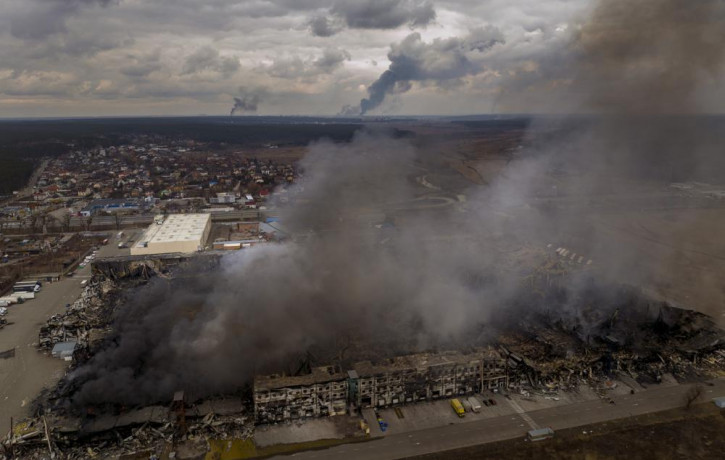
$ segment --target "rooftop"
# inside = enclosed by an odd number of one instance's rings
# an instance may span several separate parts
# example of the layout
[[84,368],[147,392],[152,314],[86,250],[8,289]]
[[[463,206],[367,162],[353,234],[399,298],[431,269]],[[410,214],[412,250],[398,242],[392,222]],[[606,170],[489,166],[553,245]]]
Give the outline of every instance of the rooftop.
[[151,224],[140,239],[137,245],[173,242],[176,241],[188,241],[199,240],[203,237],[204,231],[210,219],[210,214],[173,214],[166,217],[161,225],[155,224]]
[[281,388],[301,386],[307,386],[320,383],[324,383],[343,380],[347,378],[347,374],[342,372],[334,366],[323,366],[314,368],[310,374],[295,376],[282,376],[276,375],[260,376],[256,376],[254,380],[254,386],[255,390],[260,389],[264,389],[269,390]]
[[471,362],[483,359],[501,359],[499,353],[492,349],[483,349],[467,354],[456,351],[449,351],[437,353],[422,353],[397,357],[384,360],[374,363],[367,361],[355,363],[353,367],[356,372],[362,376],[369,376],[392,371],[413,370],[424,371],[432,367],[454,365],[466,365]]

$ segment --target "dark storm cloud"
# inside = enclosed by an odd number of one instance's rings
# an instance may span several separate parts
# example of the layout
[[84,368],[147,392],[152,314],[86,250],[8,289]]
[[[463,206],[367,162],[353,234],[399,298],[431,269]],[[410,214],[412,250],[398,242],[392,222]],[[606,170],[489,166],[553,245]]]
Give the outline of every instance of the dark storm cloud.
[[400,43],[392,45],[388,57],[391,62],[389,68],[373,83],[367,89],[369,97],[361,100],[359,107],[342,109],[345,114],[364,114],[378,107],[389,93],[407,91],[413,81],[430,81],[440,84],[469,75],[477,74],[483,70],[483,63],[475,55],[485,51],[499,43],[504,43],[504,36],[497,27],[488,26],[471,30],[468,36],[443,39],[436,39],[429,43],[424,42],[419,33],[412,33]]
[[425,0],[338,0],[330,10],[332,14],[343,18],[348,26],[352,28],[371,29],[391,29],[406,25],[413,27],[424,26],[429,24],[437,17],[432,2]]
[[309,27],[312,34],[321,37],[327,37],[337,34],[342,28],[342,24],[338,21],[336,19],[324,16],[319,16],[312,18],[309,22]]
[[66,32],[66,21],[84,8],[96,6],[103,7],[119,3],[119,0],[27,0],[19,11],[12,13],[10,31],[15,37],[23,39],[41,39],[54,34]]
[[313,35],[321,37],[328,37],[339,33],[345,26],[355,29],[394,29],[407,24],[411,28],[427,26],[436,19],[436,12],[431,1],[425,0],[337,0],[325,15],[314,16],[309,22],[310,31]]

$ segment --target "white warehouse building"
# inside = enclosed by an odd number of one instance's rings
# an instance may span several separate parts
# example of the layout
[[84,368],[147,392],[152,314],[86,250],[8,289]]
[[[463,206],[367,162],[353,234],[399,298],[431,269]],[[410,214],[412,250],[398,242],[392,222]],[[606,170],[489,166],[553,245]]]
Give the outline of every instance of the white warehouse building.
[[189,253],[203,249],[208,238],[211,228],[211,214],[173,214],[166,217],[163,222],[159,221],[150,225],[137,243],[130,247],[131,255],[139,255],[169,253]]

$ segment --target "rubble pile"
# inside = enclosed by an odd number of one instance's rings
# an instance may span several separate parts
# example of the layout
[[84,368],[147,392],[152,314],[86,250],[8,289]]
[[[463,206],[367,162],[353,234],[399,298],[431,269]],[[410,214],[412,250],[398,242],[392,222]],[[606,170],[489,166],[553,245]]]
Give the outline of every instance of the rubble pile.
[[613,379],[624,376],[644,385],[661,382],[664,375],[669,374],[679,381],[684,382],[720,376],[725,368],[725,332],[715,326],[708,316],[659,304],[659,313],[651,320],[648,312],[637,311],[640,306],[634,305],[632,310],[619,309],[601,314],[599,319],[589,318],[591,326],[586,330],[565,321],[560,317],[552,322],[540,317],[533,321],[529,318],[519,323],[517,330],[506,333],[499,338],[502,349],[509,358],[512,385],[549,391],[574,390],[581,384],[588,384],[594,388],[600,388]]
[[58,343],[72,341],[78,343],[80,349],[84,349],[91,345],[92,341],[102,336],[104,331],[108,331],[111,318],[113,302],[109,301],[109,295],[118,289],[113,282],[105,280],[98,282],[90,283],[84,290],[79,298],[74,303],[69,305],[64,313],[51,316],[44,326],[40,328],[38,345],[39,349],[48,350]]
[[53,457],[71,460],[142,455],[146,458],[174,453],[175,458],[197,458],[208,451],[209,440],[249,439],[252,435],[254,426],[251,419],[246,417],[240,398],[225,398],[204,401],[194,405],[174,406],[151,406],[94,416],[87,414],[85,418],[51,415],[29,420],[15,426],[2,443],[0,454],[14,452],[15,458],[32,459],[48,458],[51,452]]

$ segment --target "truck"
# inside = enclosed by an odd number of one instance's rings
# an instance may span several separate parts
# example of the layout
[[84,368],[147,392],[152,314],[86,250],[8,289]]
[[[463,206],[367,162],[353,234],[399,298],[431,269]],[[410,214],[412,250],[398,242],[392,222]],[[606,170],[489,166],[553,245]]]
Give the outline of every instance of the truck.
[[32,282],[22,282],[16,283],[13,287],[13,292],[39,292],[41,288],[40,284]]
[[450,404],[454,411],[458,416],[459,418],[463,418],[465,415],[465,410],[463,406],[459,400],[454,398],[450,400]]
[[35,293],[33,292],[15,292],[9,296],[14,297],[20,299],[27,300],[34,299],[35,297]]
[[477,413],[481,412],[480,411],[482,406],[478,399],[472,396],[468,398],[468,401],[471,407],[472,412]]
[[527,434],[527,439],[533,442],[546,440],[554,437],[554,430],[549,427],[545,428],[530,430]]

